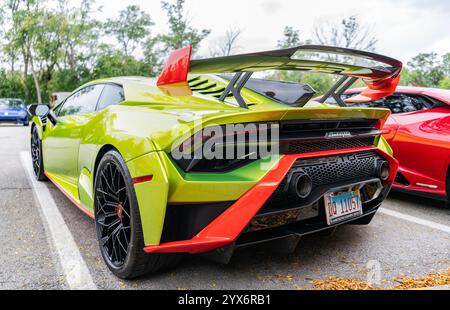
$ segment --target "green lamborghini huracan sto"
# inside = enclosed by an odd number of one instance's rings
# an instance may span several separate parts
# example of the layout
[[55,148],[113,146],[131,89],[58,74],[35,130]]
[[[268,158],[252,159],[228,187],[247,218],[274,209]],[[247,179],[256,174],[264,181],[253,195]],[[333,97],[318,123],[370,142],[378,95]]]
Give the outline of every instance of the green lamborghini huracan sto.
[[[369,101],[387,96],[394,92],[400,77],[401,62],[385,56],[342,48],[309,45],[289,49],[207,59],[191,60],[191,47],[183,48],[172,53],[158,79],[142,77],[122,77],[93,81],[77,89],[64,101],[52,109],[44,105],[31,105],[31,152],[34,174],[39,181],[50,180],[82,211],[94,220],[101,253],[107,266],[119,278],[132,278],[171,267],[187,254],[204,254],[215,261],[227,263],[236,248],[264,242],[288,251],[294,250],[301,236],[317,232],[331,233],[341,224],[365,225],[369,223],[389,192],[398,167],[389,146],[381,136],[381,129],[390,112],[385,109],[352,107],[352,102]],[[264,79],[261,71],[303,71],[336,75],[336,84],[322,97],[321,102],[313,101],[316,92],[309,85]],[[365,81],[367,89],[344,103],[340,95],[358,80]],[[331,96],[339,106],[330,106],[324,103]]]

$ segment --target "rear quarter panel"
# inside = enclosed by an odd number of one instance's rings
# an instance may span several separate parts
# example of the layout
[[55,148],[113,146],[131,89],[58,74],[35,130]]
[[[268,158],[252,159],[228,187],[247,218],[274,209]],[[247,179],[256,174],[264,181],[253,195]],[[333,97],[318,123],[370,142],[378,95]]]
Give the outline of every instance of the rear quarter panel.
[[[391,143],[394,151],[394,155],[400,162],[402,172],[405,173],[412,183],[410,189],[414,190],[425,191],[441,195],[445,195],[445,185],[447,173],[450,162],[450,106],[431,109],[426,111],[413,112],[394,116],[398,126],[397,132]],[[416,185],[416,183],[432,184],[438,186],[437,190],[428,189]]]

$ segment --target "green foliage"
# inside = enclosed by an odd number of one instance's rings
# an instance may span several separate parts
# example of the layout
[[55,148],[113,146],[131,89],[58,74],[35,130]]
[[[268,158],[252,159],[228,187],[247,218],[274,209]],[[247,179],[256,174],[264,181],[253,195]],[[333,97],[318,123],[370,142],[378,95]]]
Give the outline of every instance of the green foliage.
[[110,77],[125,76],[148,76],[151,70],[148,64],[142,61],[136,60],[134,57],[126,55],[120,51],[111,51],[103,53],[98,59],[92,72],[91,79],[98,79]]
[[450,52],[444,55],[443,54],[442,61],[442,70],[443,74],[447,77],[450,77]]
[[[58,91],[71,91],[91,79],[129,75],[155,76],[159,73],[168,51],[191,44],[195,51],[203,39],[209,34],[210,30],[197,30],[190,25],[185,15],[184,0],[179,0],[173,3],[162,2],[162,6],[168,17],[169,32],[163,35],[152,37],[149,31],[154,24],[150,16],[135,5],[130,5],[120,12],[117,18],[111,18],[103,25],[91,17],[96,0],[81,0],[78,6],[72,8],[70,0],[57,0],[51,6],[46,0],[8,0],[0,4],[0,19],[7,26],[0,29],[0,34],[4,40],[0,39],[0,61],[5,61],[10,71],[2,71],[2,96],[14,97],[21,96],[30,101],[47,101],[52,93]],[[114,36],[121,48],[115,49],[102,43],[100,33]],[[141,60],[134,57],[132,52],[144,44],[144,58]]]
[[300,31],[293,28],[293,27],[289,26],[285,26],[283,33],[283,37],[282,39],[278,41],[277,46],[278,48],[283,49],[294,47],[301,45],[302,43],[300,39]]
[[439,83],[439,87],[445,89],[450,89],[450,77],[448,76],[444,77]]
[[209,35],[211,31],[206,29],[198,30],[191,26],[185,12],[185,0],[176,0],[174,4],[165,1],[161,1],[163,10],[167,13],[169,33],[161,34],[155,37],[150,37],[146,39],[144,50],[144,59],[150,70],[146,72],[152,76],[156,76],[160,72],[169,52],[181,48],[191,45],[193,49],[193,53],[196,53],[202,40],[203,40]]
[[120,12],[118,19],[108,19],[105,26],[106,33],[114,35],[123,48],[123,52],[128,56],[134,51],[150,33],[150,27],[154,25],[149,15],[143,11],[136,5],[130,5]]
[[186,0],[176,0],[175,5],[168,2],[162,1],[162,7],[168,17],[169,33],[165,34],[159,36],[159,42],[163,45],[163,50],[168,51],[178,49],[192,44],[194,54],[198,49],[200,42],[208,36],[211,31],[206,29],[198,30],[194,28],[190,25],[185,13],[184,5]]
[[[73,71],[78,71],[77,66],[86,67],[92,62],[95,57],[99,43],[99,34],[101,31],[101,23],[91,18],[90,14],[92,10],[93,0],[82,0],[80,6],[75,8],[62,7],[60,12],[66,21],[64,31],[62,32],[63,52],[64,54],[61,60],[61,66],[66,69],[68,68]],[[68,0],[58,0],[64,3]]]
[[[68,73],[67,68],[71,69],[70,77],[79,72],[92,57],[92,49],[95,45],[91,42],[99,37],[95,36],[96,24],[89,16],[92,0],[82,0],[79,8],[69,8],[66,0],[59,0],[57,9],[46,8],[44,0],[11,0],[2,8],[9,11],[9,22],[10,26],[6,32],[7,42],[4,47],[4,52],[9,59],[11,71],[16,71],[15,63],[20,63],[22,72],[22,83],[25,89],[26,97],[40,101],[46,101],[54,87],[59,84],[58,80],[53,81],[54,75],[60,70]],[[28,83],[31,75],[32,83]]]
[[[279,71],[281,72],[276,72],[268,76],[269,79],[273,79],[285,81],[289,82],[304,83],[309,85],[316,91],[318,95],[324,94],[328,90],[330,89],[335,82],[335,79],[329,75],[313,73],[299,72]],[[304,44],[310,43],[310,41],[303,42],[300,37],[300,31],[295,29],[290,26],[285,26],[283,34],[283,38],[278,41],[277,47],[282,49],[287,48],[295,47]]]
[[404,67],[401,72],[401,77],[399,83],[399,85],[406,86],[410,86],[412,85],[411,76],[410,70],[406,67]]
[[47,91],[49,95],[55,92],[70,92],[85,83],[92,79],[90,71],[85,67],[78,66],[76,70],[68,69],[61,69],[55,72],[52,78],[48,84]]
[[300,80],[301,82],[309,85],[315,90],[318,95],[322,95],[326,93],[335,83],[336,81],[333,77],[333,76],[321,74],[307,73],[302,73],[301,76]]
[[422,53],[416,56],[408,63],[408,67],[410,68],[409,77],[411,85],[415,86],[434,87],[438,85],[440,80],[444,78],[444,73],[441,66],[440,62],[436,53],[432,52],[433,53]]
[[450,87],[449,81],[450,77],[450,53],[445,54],[441,59],[436,53],[432,52],[433,53],[423,53],[419,54],[412,59],[402,71],[401,76],[400,85],[430,87],[437,87],[449,89]]
[[148,66],[150,70],[146,74],[152,77],[156,77],[161,70],[163,66],[165,59],[165,53],[158,48],[158,38],[148,38],[145,43],[144,56],[144,61]]
[[24,91],[24,86],[20,74],[15,73],[11,74],[6,73],[3,69],[0,72],[0,98],[25,98],[26,95]]
[[[152,36],[150,31],[154,24],[150,16],[136,5],[131,5],[122,10],[116,18],[110,18],[103,24],[93,18],[92,12],[96,11],[95,0],[80,0],[76,7],[71,0],[57,0],[50,2],[46,0],[3,0],[0,4],[0,77],[0,97],[22,97],[28,102],[47,101],[51,94],[58,91],[71,91],[88,81],[94,79],[128,75],[157,76],[170,51],[189,45],[193,46],[194,53],[198,50],[202,41],[210,34],[210,30],[193,28],[186,13],[185,0],[161,1],[163,11],[167,14],[167,32]],[[440,57],[435,53],[417,54],[402,71],[401,85],[407,85],[450,88],[450,53]],[[356,17],[350,17],[334,25],[325,23],[313,29],[314,42],[370,50],[375,49],[376,39],[371,34],[369,27],[358,21]],[[335,81],[335,77],[328,75],[303,72],[278,72],[268,76],[270,78],[310,84],[320,95],[328,90]],[[310,43],[299,30],[291,26],[285,26],[282,38],[278,41],[277,48],[287,48]],[[228,55],[234,47],[241,30],[233,27],[232,31],[227,31],[222,49],[217,55]],[[115,47],[106,45],[102,38],[104,34],[115,37],[119,45]],[[143,58],[136,58],[134,54],[142,46]]]

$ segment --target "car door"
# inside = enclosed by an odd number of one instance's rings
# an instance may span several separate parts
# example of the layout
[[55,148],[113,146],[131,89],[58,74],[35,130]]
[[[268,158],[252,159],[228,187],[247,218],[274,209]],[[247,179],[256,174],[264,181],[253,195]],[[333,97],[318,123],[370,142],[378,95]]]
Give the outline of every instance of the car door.
[[416,102],[416,107],[415,111],[394,114],[391,116],[398,125],[395,136],[390,143],[394,151],[394,155],[399,161],[402,169],[415,175],[413,184],[418,183],[428,184],[441,190],[445,190],[444,180],[446,171],[444,171],[442,162],[446,159],[440,156],[439,148],[444,144],[444,138],[443,131],[436,126],[440,120],[449,115],[449,111],[448,107],[436,106],[435,108],[430,100],[421,95],[404,94],[408,104],[412,101]]
[[56,175],[68,183],[76,184],[79,175],[78,166],[78,160],[80,144],[82,137],[83,128],[96,114],[96,106],[104,86],[103,84],[96,84],[87,86],[79,90],[66,99],[62,104],[55,109],[55,113],[58,119],[55,126],[51,122],[47,122],[46,128],[43,139],[44,161],[44,166],[46,171]]

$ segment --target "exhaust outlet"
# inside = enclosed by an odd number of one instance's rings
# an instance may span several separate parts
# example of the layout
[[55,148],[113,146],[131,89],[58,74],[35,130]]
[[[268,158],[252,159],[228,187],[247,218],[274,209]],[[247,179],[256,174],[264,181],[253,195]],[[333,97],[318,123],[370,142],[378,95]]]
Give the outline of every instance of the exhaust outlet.
[[390,166],[388,161],[383,160],[379,160],[377,161],[376,162],[376,173],[379,178],[383,181],[385,181],[389,179],[390,173]]
[[309,196],[312,190],[312,181],[309,175],[307,174],[302,170],[298,170],[298,171],[292,173],[289,184],[289,193],[294,196],[296,196],[300,198],[305,198]]

